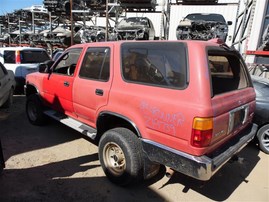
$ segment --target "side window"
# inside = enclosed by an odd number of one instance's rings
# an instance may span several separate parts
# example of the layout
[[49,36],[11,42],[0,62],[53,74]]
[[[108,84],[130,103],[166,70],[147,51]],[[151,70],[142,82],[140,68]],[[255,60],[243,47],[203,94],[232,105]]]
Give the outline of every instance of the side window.
[[4,51],[4,63],[15,64],[15,51]]
[[105,47],[100,47],[102,48],[89,48],[86,53],[80,70],[79,75],[82,78],[98,80],[104,81],[108,81],[109,77],[110,61],[110,49]]
[[210,51],[208,56],[209,62],[209,67],[211,74],[212,83],[213,91],[213,95],[224,93],[231,91],[248,87],[249,83],[246,75],[246,71],[244,67],[244,65],[240,58],[235,54],[225,52],[221,52],[217,53],[217,52]]
[[70,76],[73,76],[74,73],[76,68],[77,62],[79,58],[80,54],[82,50],[81,48],[78,48],[74,49],[70,49],[68,52],[64,53],[58,61],[56,65],[53,70],[54,73],[62,74]]
[[122,49],[121,53],[122,61],[122,73],[123,77],[127,82],[131,82],[144,84],[149,85],[156,85],[166,87],[183,89],[187,84],[187,64],[186,47],[184,43],[146,43],[148,44],[139,43],[135,44],[126,42],[127,43],[122,44]]

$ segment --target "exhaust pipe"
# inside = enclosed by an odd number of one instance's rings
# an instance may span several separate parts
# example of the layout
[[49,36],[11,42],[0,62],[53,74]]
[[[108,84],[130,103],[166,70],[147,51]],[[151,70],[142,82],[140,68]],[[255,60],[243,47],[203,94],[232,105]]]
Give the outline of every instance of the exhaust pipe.
[[175,172],[172,168],[166,167],[166,171],[165,175],[167,178],[171,178],[172,176]]

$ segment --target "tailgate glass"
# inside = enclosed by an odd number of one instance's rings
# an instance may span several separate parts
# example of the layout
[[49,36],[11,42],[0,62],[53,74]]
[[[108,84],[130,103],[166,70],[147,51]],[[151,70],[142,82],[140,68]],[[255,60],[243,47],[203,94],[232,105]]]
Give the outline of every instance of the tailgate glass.
[[243,61],[239,55],[232,51],[218,50],[209,50],[208,53],[208,61],[209,67],[211,74],[212,88],[213,92],[213,96],[216,95],[236,90],[245,88],[251,85],[248,78],[247,74],[247,70],[245,65]]

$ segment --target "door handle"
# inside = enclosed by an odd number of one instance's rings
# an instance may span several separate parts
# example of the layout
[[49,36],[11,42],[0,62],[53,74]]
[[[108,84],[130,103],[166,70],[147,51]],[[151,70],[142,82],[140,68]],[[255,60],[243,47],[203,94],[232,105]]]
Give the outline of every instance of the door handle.
[[70,85],[68,81],[65,81],[64,84],[64,86],[69,87],[69,85]]
[[95,92],[96,95],[103,96],[104,92],[102,89],[96,89]]

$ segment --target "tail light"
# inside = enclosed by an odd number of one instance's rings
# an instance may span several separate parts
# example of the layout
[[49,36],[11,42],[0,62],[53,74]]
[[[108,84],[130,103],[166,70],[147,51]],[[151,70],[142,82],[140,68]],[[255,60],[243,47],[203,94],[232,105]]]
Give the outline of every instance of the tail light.
[[18,51],[15,51],[15,62],[16,64],[20,64],[21,62],[20,51],[16,50]]
[[197,147],[205,147],[210,145],[212,137],[213,129],[213,118],[194,118],[193,123],[192,134],[191,141],[191,145]]

